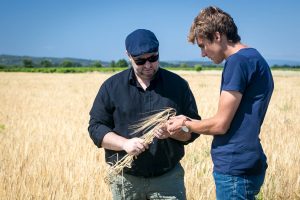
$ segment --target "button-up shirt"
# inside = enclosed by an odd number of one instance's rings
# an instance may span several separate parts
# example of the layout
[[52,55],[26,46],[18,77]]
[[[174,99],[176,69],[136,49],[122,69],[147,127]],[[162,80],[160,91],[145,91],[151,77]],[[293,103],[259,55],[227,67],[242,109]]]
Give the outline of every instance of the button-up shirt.
[[[195,119],[200,119],[197,109],[196,102],[187,82],[182,78],[176,74],[161,68],[160,67],[150,84],[144,91],[137,80],[132,67],[112,76],[102,84],[90,112],[90,120],[88,129],[90,136],[95,144],[100,148],[103,138],[107,133],[112,132],[126,138],[140,137],[142,133],[132,134],[134,130],[133,131],[130,127],[149,115],[168,107],[174,108],[178,115],[182,114]],[[200,135],[192,133],[190,141],[184,142],[169,138],[162,140],[154,138],[153,143],[149,144],[149,149],[139,155],[134,161],[131,168],[125,168],[124,172],[136,176],[151,177],[160,175],[172,169],[181,159],[184,155],[184,145],[193,141]],[[121,159],[127,153],[124,151],[116,151],[105,149],[105,154],[106,162],[112,164]]]

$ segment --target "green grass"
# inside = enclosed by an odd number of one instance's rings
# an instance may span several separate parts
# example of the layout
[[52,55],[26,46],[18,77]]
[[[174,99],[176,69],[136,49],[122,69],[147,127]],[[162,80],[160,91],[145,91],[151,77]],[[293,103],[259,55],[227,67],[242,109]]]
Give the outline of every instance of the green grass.
[[271,68],[271,70],[275,70],[286,71],[300,71],[300,68],[286,67],[273,67],[275,68]]
[[124,70],[126,68],[105,68],[87,67],[77,67],[65,68],[61,67],[53,68],[26,68],[20,67],[22,68],[8,68],[0,69],[0,71],[7,72],[31,72],[50,73],[81,73],[98,71],[101,72],[112,72]]
[[[31,72],[50,73],[76,73],[95,72],[115,72],[124,70],[127,68],[113,68],[107,67],[103,68],[89,67],[77,67],[65,68],[61,67],[51,68],[31,68],[17,67],[15,68],[6,68],[0,69],[0,71],[5,72]],[[195,68],[191,67],[190,68],[172,67],[164,67],[165,69],[170,70],[180,70],[191,71],[195,71]],[[206,68],[201,68],[204,69],[208,69]],[[218,69],[216,68],[215,68],[213,69]]]
[[[76,73],[97,72],[116,72],[121,71],[127,69],[125,68],[119,68],[103,67],[99,68],[93,67],[74,67],[66,68],[62,67],[42,68],[34,68],[14,67],[7,68],[9,67],[5,68],[0,68],[0,72],[29,72],[50,73]],[[220,67],[208,67],[202,66],[201,69],[197,69],[193,67],[162,67],[165,69],[173,71],[179,71],[177,70],[186,71],[192,71],[213,70],[221,70],[224,68]],[[283,68],[275,67],[277,68],[270,68],[273,70],[296,71],[300,71],[300,68]]]

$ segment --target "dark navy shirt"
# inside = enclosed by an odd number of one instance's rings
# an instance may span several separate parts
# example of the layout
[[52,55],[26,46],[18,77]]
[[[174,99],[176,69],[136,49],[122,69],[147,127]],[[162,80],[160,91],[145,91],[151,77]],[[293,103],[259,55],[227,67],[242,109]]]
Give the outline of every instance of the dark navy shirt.
[[238,91],[243,95],[240,104],[232,121],[229,129],[226,134],[222,135],[214,136],[211,152],[214,165],[214,171],[221,173],[233,175],[254,174],[258,174],[267,168],[266,157],[263,151],[260,141],[259,136],[261,128],[273,90],[274,86],[272,75],[269,67],[267,63],[257,50],[250,48],[245,48],[227,58],[222,75],[221,90],[228,91]]
[[[200,119],[197,109],[194,97],[187,82],[176,74],[160,68],[148,87],[145,91],[139,84],[131,67],[130,68],[114,75],[105,81],[101,86],[90,112],[90,120],[88,129],[90,136],[96,145],[100,148],[104,136],[109,132],[113,132],[125,138],[140,137],[142,133],[133,135],[130,126],[135,124],[140,120],[145,117],[167,107],[171,107],[176,109],[177,114],[182,114],[196,119]],[[193,133],[190,141],[183,142],[170,138],[163,140],[158,140],[156,137],[153,142],[146,151],[141,154],[134,160],[132,168],[126,168],[123,172],[136,176],[151,177],[160,175],[172,169],[181,159],[184,155],[184,145],[189,143],[196,139],[199,135]],[[106,162],[114,164],[116,161],[121,159],[127,153],[124,151],[116,151],[105,149],[105,154]]]

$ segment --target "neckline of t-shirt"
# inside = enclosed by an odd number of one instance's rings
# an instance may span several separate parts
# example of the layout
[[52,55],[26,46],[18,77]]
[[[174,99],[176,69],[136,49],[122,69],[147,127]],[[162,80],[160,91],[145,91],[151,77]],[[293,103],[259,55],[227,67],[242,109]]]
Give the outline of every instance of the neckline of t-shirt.
[[254,50],[254,48],[252,47],[244,47],[246,48],[242,48],[240,49],[236,52],[227,57],[226,60],[228,60],[231,56],[235,55],[240,54],[241,51],[252,50],[250,49]]

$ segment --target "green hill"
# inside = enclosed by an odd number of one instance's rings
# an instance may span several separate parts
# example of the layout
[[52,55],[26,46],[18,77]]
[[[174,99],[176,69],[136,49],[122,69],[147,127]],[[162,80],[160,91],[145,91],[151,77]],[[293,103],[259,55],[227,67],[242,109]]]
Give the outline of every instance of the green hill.
[[77,66],[89,66],[98,61],[99,62],[103,65],[106,66],[110,63],[97,60],[82,59],[76,58],[71,58],[65,57],[67,58],[48,57],[41,57],[25,56],[5,55],[0,55],[0,65],[11,66],[22,66],[23,64],[23,60],[28,59],[26,60],[31,60],[33,63],[34,64],[38,66],[42,61],[47,60],[51,62],[54,66],[58,66],[59,65],[65,61],[69,61],[73,63],[77,64]]

